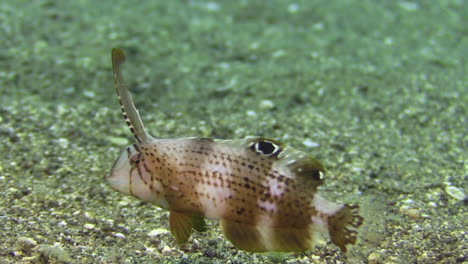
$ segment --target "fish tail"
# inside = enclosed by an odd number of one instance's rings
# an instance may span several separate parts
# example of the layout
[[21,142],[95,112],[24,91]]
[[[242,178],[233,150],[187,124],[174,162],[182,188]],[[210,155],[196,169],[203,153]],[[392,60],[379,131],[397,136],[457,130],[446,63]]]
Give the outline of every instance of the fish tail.
[[341,209],[334,214],[329,217],[328,221],[328,225],[330,238],[332,242],[336,245],[344,252],[346,252],[346,245],[351,244],[355,244],[357,237],[357,233],[354,229],[362,225],[364,219],[358,214],[359,206],[357,205],[353,205],[345,204]]

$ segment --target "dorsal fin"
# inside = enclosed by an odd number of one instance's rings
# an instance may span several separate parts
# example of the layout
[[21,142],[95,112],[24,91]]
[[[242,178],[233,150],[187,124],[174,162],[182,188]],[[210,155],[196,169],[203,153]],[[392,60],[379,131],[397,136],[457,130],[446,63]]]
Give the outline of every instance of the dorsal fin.
[[325,169],[321,163],[314,157],[308,153],[297,150],[291,147],[286,147],[283,152],[279,156],[279,166],[284,166],[289,168],[291,172],[295,174],[298,182],[303,183],[309,186],[315,190],[319,186],[323,184],[324,180]]
[[135,106],[133,102],[132,96],[128,89],[123,77],[121,70],[121,66],[125,61],[125,54],[121,49],[117,48],[112,48],[112,61],[114,82],[122,112],[125,120],[127,124],[134,136],[138,142],[148,142],[154,140],[154,138],[148,134],[144,127],[138,111]]
[[242,140],[221,140],[225,144],[229,144],[233,147],[239,147],[248,149],[257,154],[268,158],[274,161],[274,168],[282,168],[283,171],[286,167],[290,170],[289,177],[294,178],[301,184],[308,185],[313,191],[324,182],[325,169],[321,163],[316,158],[309,154],[286,145],[279,141],[262,137],[249,137]]

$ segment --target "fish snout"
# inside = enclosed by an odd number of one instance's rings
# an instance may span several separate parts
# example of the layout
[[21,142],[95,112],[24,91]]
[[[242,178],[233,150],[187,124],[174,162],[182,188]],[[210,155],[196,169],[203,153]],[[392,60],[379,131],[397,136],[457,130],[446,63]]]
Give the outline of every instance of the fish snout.
[[130,158],[135,151],[135,149],[133,146],[129,146],[126,150],[123,151],[115,161],[110,171],[109,175],[106,176],[106,179],[112,189],[127,194],[131,194],[131,174],[132,166],[130,162]]

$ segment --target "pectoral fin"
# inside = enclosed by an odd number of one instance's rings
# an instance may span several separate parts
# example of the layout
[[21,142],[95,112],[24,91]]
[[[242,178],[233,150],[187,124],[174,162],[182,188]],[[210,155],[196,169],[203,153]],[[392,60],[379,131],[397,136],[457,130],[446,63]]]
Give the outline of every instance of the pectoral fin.
[[169,217],[170,229],[177,242],[177,243],[181,244],[186,242],[190,236],[191,235],[192,227],[192,215],[190,214],[185,214],[173,211],[170,211]]

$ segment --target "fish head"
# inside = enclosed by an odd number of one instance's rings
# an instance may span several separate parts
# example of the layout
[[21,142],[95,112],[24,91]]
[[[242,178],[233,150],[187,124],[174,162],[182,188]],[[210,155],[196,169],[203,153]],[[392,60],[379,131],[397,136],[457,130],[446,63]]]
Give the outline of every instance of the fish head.
[[164,187],[155,173],[151,170],[151,166],[148,166],[149,159],[145,157],[145,153],[139,150],[145,149],[146,143],[137,143],[126,148],[115,161],[106,179],[110,186],[114,190],[137,198],[157,205],[164,208],[168,207],[167,201],[164,195]]

